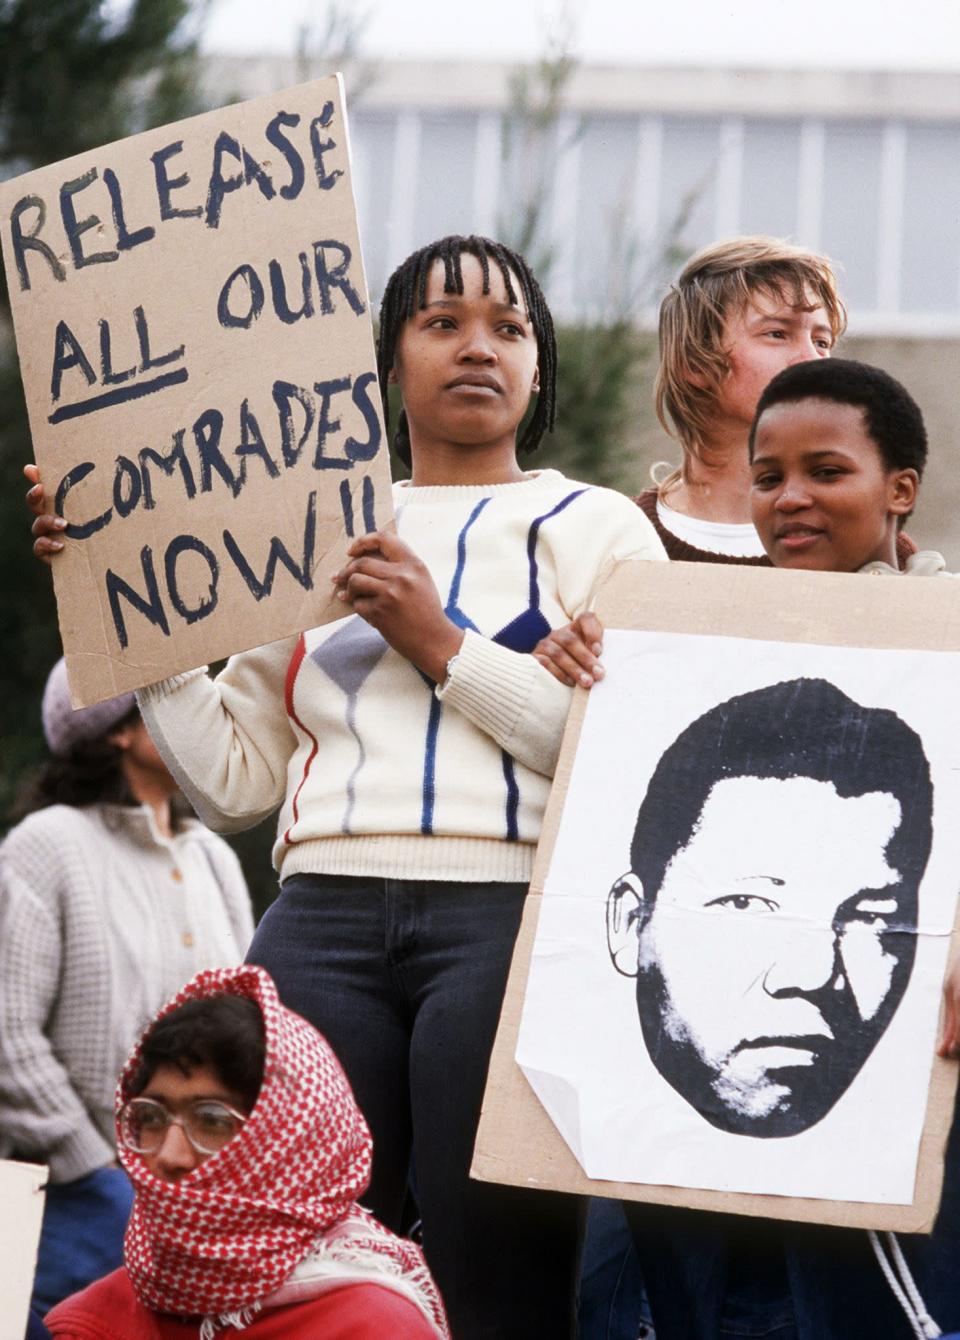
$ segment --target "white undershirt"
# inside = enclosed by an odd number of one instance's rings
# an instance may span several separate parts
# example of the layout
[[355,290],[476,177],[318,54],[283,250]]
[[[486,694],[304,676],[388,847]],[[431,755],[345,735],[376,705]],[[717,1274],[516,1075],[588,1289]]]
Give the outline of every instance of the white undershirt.
[[760,557],[764,555],[763,547],[752,523],[724,523],[708,521],[683,514],[667,506],[662,500],[657,499],[657,516],[662,525],[675,537],[701,550],[730,557]]

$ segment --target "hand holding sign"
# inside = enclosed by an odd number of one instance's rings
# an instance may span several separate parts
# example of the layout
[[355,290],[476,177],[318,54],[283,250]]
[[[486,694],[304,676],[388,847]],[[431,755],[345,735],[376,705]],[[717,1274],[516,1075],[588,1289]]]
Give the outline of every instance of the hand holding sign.
[[37,556],[45,559],[64,549],[54,572],[61,628],[76,703],[87,703],[339,616],[325,578],[342,564],[350,540],[390,521],[389,481],[370,321],[354,211],[340,85],[333,78],[154,131],[2,184],[0,225],[38,469],[27,471]]
[[938,1055],[945,1058],[960,1058],[960,957],[955,957],[948,970],[944,983],[943,1016],[940,1038],[938,1044]]
[[443,682],[449,660],[459,651],[465,633],[444,612],[437,589],[427,568],[410,547],[391,532],[379,532],[356,539],[348,551],[352,561],[332,578],[339,600],[350,603],[352,609],[380,632],[391,646],[435,682]]
[[58,537],[68,524],[64,519],[48,511],[46,507],[46,496],[40,476],[39,468],[31,463],[24,466],[24,474],[31,486],[27,491],[26,500],[28,507],[35,517],[31,530],[34,540],[33,550],[36,557],[42,561],[49,564],[54,556],[63,550],[63,541]]
[[592,611],[586,611],[571,623],[552,631],[537,644],[532,653],[537,661],[557,679],[569,687],[580,686],[588,689],[604,677],[604,669],[598,658],[602,652],[603,626]]

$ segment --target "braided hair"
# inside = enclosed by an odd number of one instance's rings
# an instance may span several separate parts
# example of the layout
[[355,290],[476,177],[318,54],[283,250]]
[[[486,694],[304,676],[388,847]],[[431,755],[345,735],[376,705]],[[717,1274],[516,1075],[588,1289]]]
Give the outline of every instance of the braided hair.
[[[519,436],[518,452],[535,451],[545,432],[552,431],[555,422],[557,354],[552,315],[537,281],[523,257],[502,244],[480,236],[450,235],[415,251],[395,269],[386,286],[380,310],[377,367],[386,420],[389,429],[388,378],[395,361],[396,346],[402,324],[425,306],[428,277],[435,261],[442,261],[444,268],[444,293],[464,293],[461,260],[464,253],[474,256],[481,266],[484,295],[490,293],[490,261],[498,266],[510,302],[519,306],[514,279],[519,280],[522,298],[536,336],[539,367],[540,392],[533,411]],[[393,444],[398,456],[408,467],[412,464],[409,431],[405,412],[401,411]]]

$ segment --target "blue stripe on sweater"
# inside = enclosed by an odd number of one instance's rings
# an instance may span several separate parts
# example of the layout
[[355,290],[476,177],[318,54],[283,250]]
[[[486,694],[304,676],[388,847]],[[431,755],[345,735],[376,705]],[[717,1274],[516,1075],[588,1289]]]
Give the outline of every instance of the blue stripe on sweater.
[[564,510],[574,501],[588,491],[586,487],[569,494],[547,513],[535,519],[531,525],[527,543],[530,585],[530,607],[539,609],[540,599],[538,566],[536,558],[536,548],[540,529],[542,524]]
[[494,635],[492,640],[514,651],[525,653],[532,651],[538,642],[550,632],[550,626],[540,608],[539,572],[536,551],[540,529],[543,523],[559,513],[588,490],[580,489],[569,494],[547,513],[534,519],[529,529],[527,541],[527,552],[529,572],[529,607]]
[[473,510],[458,537],[457,546],[457,562],[445,608],[447,615],[461,627],[475,629],[475,625],[459,610],[459,598],[466,561],[466,543],[468,533],[479,517],[481,513],[491,500],[489,496],[480,500]]
[[[437,745],[443,704],[432,694],[426,735],[422,789],[421,833],[432,836],[436,794],[436,783],[435,778]],[[467,534],[491,499],[487,496],[477,503],[459,534],[457,542],[457,560],[444,613],[459,627],[473,631],[479,631],[476,626],[459,607],[459,594],[466,562],[466,544]],[[422,676],[433,692],[433,684],[427,676]]]

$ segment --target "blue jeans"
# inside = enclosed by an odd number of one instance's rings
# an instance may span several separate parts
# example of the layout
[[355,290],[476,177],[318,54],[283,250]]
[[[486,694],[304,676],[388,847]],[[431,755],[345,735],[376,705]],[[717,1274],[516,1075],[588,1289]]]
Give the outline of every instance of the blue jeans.
[[[712,1340],[716,1337],[768,1337],[777,1340],[913,1340],[913,1334],[877,1263],[865,1231],[741,1218],[637,1203],[625,1207],[639,1257],[658,1340]],[[960,1330],[960,1112],[958,1108],[948,1144],[943,1197],[933,1236],[899,1235],[899,1241],[928,1310],[945,1333]]]
[[132,1187],[125,1173],[120,1168],[104,1167],[72,1182],[47,1185],[32,1306],[42,1316],[57,1303],[119,1267],[123,1260],[123,1238],[133,1199]]
[[636,1340],[649,1334],[650,1316],[634,1246],[621,1202],[612,1199],[596,1198],[589,1201],[581,1265],[578,1311],[578,1340]]
[[284,1004],[308,1018],[326,1036],[341,1060],[374,1137],[373,1179],[364,1203],[389,1227],[399,1230],[412,1155],[426,1257],[443,1295],[456,1340],[562,1339],[572,1334],[579,1208],[575,1198],[470,1181],[468,1174],[489,1058],[527,887],[500,883],[476,884],[297,875],[286,880],[256,933],[247,958],[270,971]]

